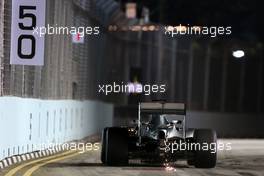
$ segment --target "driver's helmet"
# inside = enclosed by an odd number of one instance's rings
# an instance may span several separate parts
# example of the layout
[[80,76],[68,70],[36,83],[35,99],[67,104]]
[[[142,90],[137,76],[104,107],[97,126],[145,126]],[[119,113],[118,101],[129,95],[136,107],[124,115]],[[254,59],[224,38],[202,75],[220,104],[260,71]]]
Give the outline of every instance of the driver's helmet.
[[161,126],[168,125],[169,123],[165,116],[166,115],[164,115],[155,114],[151,115],[149,123],[152,129],[153,128],[157,128]]

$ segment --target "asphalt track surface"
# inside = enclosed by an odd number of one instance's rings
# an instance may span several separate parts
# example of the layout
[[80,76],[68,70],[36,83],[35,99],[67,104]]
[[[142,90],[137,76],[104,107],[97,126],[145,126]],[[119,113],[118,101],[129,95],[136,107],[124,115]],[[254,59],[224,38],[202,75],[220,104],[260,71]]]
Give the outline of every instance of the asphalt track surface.
[[210,169],[197,169],[191,166],[188,166],[185,161],[179,161],[174,165],[173,169],[167,170],[161,166],[156,166],[135,164],[125,167],[110,167],[102,165],[100,161],[100,151],[91,151],[81,154],[74,152],[63,153],[53,157],[39,161],[36,161],[24,163],[0,171],[0,175],[7,176],[81,176],[146,176],[164,176],[168,175],[179,176],[264,176],[264,140],[255,140],[251,139],[247,140],[234,140],[219,140],[225,143],[230,142],[233,150],[225,151],[218,151],[218,162],[216,168]]

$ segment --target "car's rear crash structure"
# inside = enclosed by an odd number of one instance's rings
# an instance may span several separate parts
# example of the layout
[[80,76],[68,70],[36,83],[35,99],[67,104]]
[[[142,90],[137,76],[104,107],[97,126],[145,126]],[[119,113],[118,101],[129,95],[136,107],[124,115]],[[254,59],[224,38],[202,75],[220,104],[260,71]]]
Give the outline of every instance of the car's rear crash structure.
[[[123,127],[113,127],[105,128],[102,133],[102,146],[101,159],[104,164],[109,165],[127,165],[130,158],[131,159],[139,159],[143,162],[156,163],[173,163],[179,160],[185,159],[189,165],[193,165],[198,168],[213,168],[216,164],[216,150],[213,152],[209,146],[216,146],[217,139],[215,131],[208,129],[190,129],[186,128],[186,109],[185,104],[179,103],[152,102],[148,103],[139,103],[138,112],[138,119],[134,125],[135,126]],[[144,121],[147,116],[148,120]],[[181,145],[186,146],[181,148]]]

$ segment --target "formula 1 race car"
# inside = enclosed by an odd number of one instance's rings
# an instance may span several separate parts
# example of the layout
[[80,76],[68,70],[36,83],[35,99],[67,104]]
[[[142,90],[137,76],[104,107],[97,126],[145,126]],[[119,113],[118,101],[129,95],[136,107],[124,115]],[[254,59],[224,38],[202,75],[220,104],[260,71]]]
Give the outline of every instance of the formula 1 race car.
[[193,165],[198,168],[212,168],[216,166],[217,146],[217,139],[215,130],[205,129],[190,129],[186,128],[186,111],[185,104],[179,103],[153,102],[149,103],[139,103],[138,110],[138,119],[132,126],[126,127],[109,127],[104,129],[102,133],[102,141],[101,160],[104,164],[113,166],[124,165],[128,165],[130,159],[139,159],[143,162],[150,163],[158,163],[162,164],[169,163],[174,163],[178,160],[187,160],[188,165]]

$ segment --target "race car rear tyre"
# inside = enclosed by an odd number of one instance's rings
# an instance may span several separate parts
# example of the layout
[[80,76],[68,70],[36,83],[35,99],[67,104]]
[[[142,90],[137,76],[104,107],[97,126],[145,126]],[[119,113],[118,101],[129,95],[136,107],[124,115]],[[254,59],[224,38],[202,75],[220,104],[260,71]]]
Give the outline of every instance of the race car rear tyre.
[[105,156],[106,156],[105,160],[107,165],[115,166],[119,166],[121,165],[123,166],[128,164],[128,132],[126,128],[111,127],[113,128],[108,128],[108,130],[106,130],[106,148],[105,152],[106,152]]
[[194,141],[198,144],[200,145],[200,150],[196,150],[195,152],[194,165],[196,168],[214,168],[216,164],[217,156],[217,138],[216,133],[214,130],[206,129],[196,129],[194,132]]
[[102,130],[101,145],[102,143],[101,148],[101,160],[104,165],[106,161],[105,162],[106,155],[105,157],[106,153],[105,150],[106,152],[106,132],[108,129],[109,128],[104,128],[103,132]]

